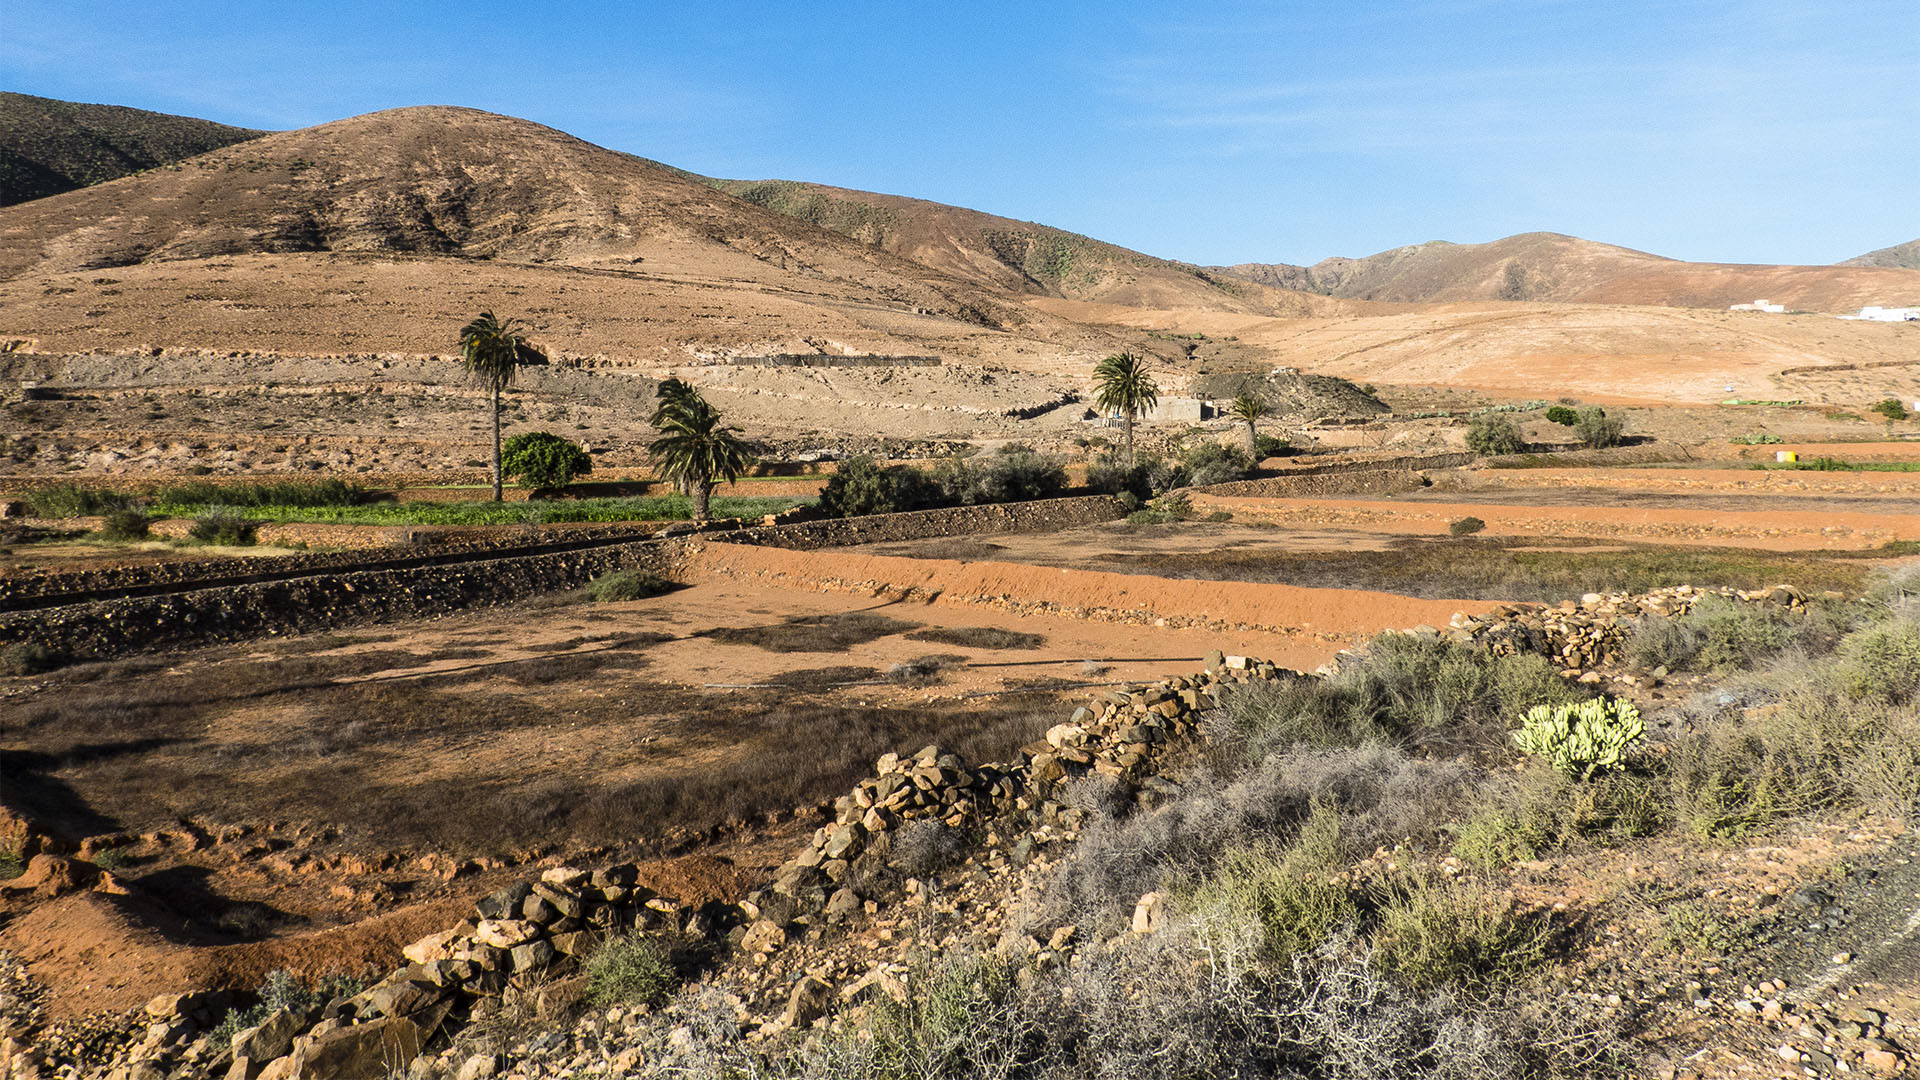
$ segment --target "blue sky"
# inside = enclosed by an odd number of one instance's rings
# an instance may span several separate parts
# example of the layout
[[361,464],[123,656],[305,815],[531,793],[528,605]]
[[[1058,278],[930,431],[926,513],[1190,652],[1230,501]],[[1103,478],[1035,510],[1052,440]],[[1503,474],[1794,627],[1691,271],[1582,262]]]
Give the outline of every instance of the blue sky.
[[1203,263],[1308,262],[1438,238],[1467,242],[1543,228],[1694,260],[1827,263],[1920,236],[1920,10],[1915,0],[1516,2],[1124,4],[1069,1],[946,5],[890,3],[248,3],[193,0],[5,0],[0,5],[0,89],[133,106],[258,127],[292,128],[405,104],[458,104],[527,117],[601,144],[717,176],[802,179],[927,198],[1063,227],[1162,256]]

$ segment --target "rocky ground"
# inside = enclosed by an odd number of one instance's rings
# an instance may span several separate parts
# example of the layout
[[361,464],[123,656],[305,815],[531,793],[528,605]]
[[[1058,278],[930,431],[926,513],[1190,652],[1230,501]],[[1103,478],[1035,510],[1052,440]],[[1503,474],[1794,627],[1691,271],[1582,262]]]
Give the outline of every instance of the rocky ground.
[[[0,967],[13,1076],[248,1076],[343,1076],[424,1049],[408,1075],[458,1078],[608,1076],[694,1066],[720,1052],[737,1060],[859,1025],[871,1009],[907,998],[931,956],[973,950],[1007,956],[1041,973],[1166,932],[1169,914],[1159,893],[1141,895],[1124,927],[1050,923],[1040,898],[1098,809],[1073,786],[1075,776],[1107,777],[1141,813],[1180,796],[1208,716],[1226,686],[1310,678],[1267,663],[1214,653],[1201,672],[1098,695],[1004,765],[974,765],[938,746],[882,758],[768,884],[730,903],[697,903],[640,886],[637,867],[573,868],[548,859],[544,872],[487,895],[462,923],[408,945],[410,965],[366,990],[263,1014],[227,1045],[207,1033],[231,997],[169,995],[133,1012],[48,1024],[37,989],[11,957]],[[1920,866],[1913,838],[1897,822],[1812,818],[1723,847],[1661,838],[1510,867],[1501,886],[1514,902],[1564,913],[1586,944],[1563,960],[1553,980],[1630,1041],[1640,1076],[1904,1075],[1920,1019],[1912,989],[1920,951]],[[1646,595],[1596,595],[1561,607],[1513,606],[1455,619],[1442,634],[1494,653],[1522,651],[1556,658],[1564,676],[1649,702],[1655,688],[1697,696],[1711,685],[1621,671],[1618,630],[1634,619],[1684,613],[1703,593],[1682,587]],[[698,989],[667,1004],[596,1001],[566,958],[587,954],[596,935],[629,927],[669,944],[678,963],[703,970]],[[1407,873],[1434,855],[1384,847],[1348,870],[1361,878]],[[35,860],[22,884],[98,870],[48,856]],[[1783,587],[1728,598],[1793,610],[1806,598]],[[914,851],[940,826],[973,841],[934,857]],[[1437,869],[1457,876],[1479,873],[1446,858]]]

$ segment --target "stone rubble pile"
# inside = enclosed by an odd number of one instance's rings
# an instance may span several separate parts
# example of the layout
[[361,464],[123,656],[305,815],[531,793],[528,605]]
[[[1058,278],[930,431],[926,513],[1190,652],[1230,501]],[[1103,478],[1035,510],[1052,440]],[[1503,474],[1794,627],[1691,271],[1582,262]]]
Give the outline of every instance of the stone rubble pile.
[[832,923],[875,908],[877,898],[860,895],[851,879],[862,854],[884,854],[894,831],[912,821],[931,820],[956,828],[1021,812],[1055,824],[1078,813],[1063,802],[1065,785],[1094,773],[1114,778],[1142,805],[1151,805],[1178,788],[1156,775],[1156,763],[1169,749],[1197,735],[1201,713],[1219,706],[1222,687],[1253,681],[1306,677],[1272,663],[1213,652],[1199,675],[1171,677],[1143,687],[1108,692],[1096,705],[1077,708],[1068,721],[1050,728],[1043,739],[1022,748],[1019,762],[973,766],[935,744],[907,758],[887,753],[876,764],[876,774],[834,802],[835,822],[817,830],[809,847],[779,868],[771,885],[750,895],[742,907],[754,921],[747,933],[748,947],[776,947],[785,937],[780,925],[817,913]]
[[1771,605],[1795,610],[1804,608],[1808,599],[1804,592],[1787,584],[1761,590],[1703,589],[1682,585],[1642,594],[1621,593],[1588,593],[1577,603],[1568,600],[1557,606],[1509,604],[1482,615],[1455,614],[1447,634],[1458,641],[1484,648],[1496,655],[1543,654],[1563,670],[1582,676],[1624,662],[1626,639],[1643,618],[1680,616],[1689,613],[1700,600],[1710,597],[1757,605]]
[[123,1063],[106,1075],[113,1080],[165,1080],[170,1077],[223,1077],[227,1080],[346,1080],[389,1075],[415,1059],[449,1019],[482,998],[499,996],[516,977],[563,975],[603,939],[626,933],[671,934],[690,939],[719,938],[734,925],[739,910],[723,904],[690,909],[637,884],[637,867],[618,865],[590,872],[565,866],[546,870],[538,880],[517,882],[477,902],[473,919],[408,945],[403,951],[410,963],[364,991],[310,1009],[281,1008],[216,1045],[211,1028],[233,1003],[228,993],[163,995],[146,1006],[144,1036],[115,1054]]

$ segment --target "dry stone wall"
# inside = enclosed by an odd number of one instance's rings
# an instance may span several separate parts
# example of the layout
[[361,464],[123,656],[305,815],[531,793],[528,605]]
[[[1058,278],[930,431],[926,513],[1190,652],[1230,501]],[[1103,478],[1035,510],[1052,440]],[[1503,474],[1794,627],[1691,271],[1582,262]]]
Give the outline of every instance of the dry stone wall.
[[0,641],[28,641],[69,657],[109,657],[148,649],[169,648],[327,629],[349,624],[422,618],[485,604],[510,602],[538,593],[579,587],[598,575],[614,570],[657,567],[669,556],[665,547],[635,542],[570,552],[399,569],[367,570],[84,603],[0,614]]
[[953,507],[848,518],[838,518],[741,530],[715,537],[729,542],[804,550],[817,548],[973,534],[1044,532],[1118,520],[1126,513],[1111,496],[1087,496],[1022,502]]

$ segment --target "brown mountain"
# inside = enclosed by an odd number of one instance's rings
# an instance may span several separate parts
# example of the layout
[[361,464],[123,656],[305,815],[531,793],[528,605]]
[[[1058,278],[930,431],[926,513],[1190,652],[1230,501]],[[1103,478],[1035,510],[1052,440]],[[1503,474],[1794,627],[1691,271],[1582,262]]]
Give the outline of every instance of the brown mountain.
[[1309,298],[1274,293],[1298,287],[1255,280],[1263,289],[1248,289],[1248,278],[1153,256],[1053,227],[914,198],[784,180],[745,181],[703,178],[708,184],[750,202],[836,232],[949,275],[1013,293],[1154,308],[1201,308],[1279,314],[1305,314],[1317,309]]
[[1862,254],[1837,265],[1894,268],[1920,270],[1920,239]]
[[1526,233],[1483,244],[1460,244],[1438,241],[1392,249],[1366,258],[1331,258],[1307,267],[1278,264],[1244,264],[1219,271],[1275,287],[1299,289],[1342,298],[1406,302],[1512,300],[1720,308],[1761,298],[1808,310],[1839,312],[1874,303],[1897,304],[1920,302],[1920,273],[1871,267],[1818,267],[1691,263],[1554,233]]
[[0,206],[7,206],[107,181],[261,136],[262,132],[194,118],[116,106],[78,103],[0,91]]
[[837,235],[722,193],[671,168],[606,149],[527,121],[461,108],[416,106],[266,136],[144,173],[0,211],[0,277],[259,253],[375,252],[614,267],[656,263],[685,272],[736,275],[769,263],[801,279],[834,279],[905,302],[990,323],[1024,316],[999,298]]

